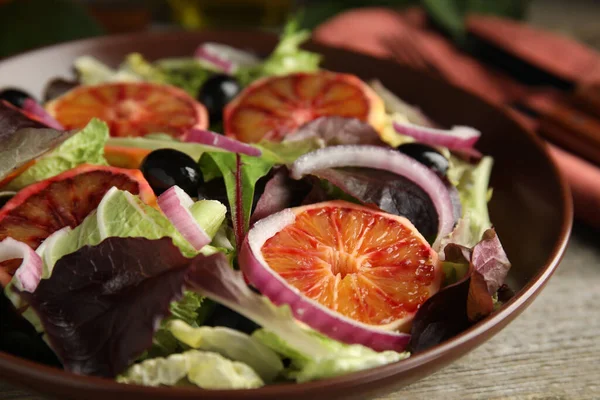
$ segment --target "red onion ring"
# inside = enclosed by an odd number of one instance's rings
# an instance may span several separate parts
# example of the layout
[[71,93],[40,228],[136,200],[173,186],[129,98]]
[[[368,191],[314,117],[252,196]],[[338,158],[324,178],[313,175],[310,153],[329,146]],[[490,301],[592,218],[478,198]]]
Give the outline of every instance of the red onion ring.
[[449,130],[439,129],[416,125],[406,122],[393,121],[393,125],[394,129],[397,133],[411,137],[418,141],[429,145],[446,147],[449,149],[468,149],[472,148],[479,138],[481,134],[477,129],[465,126],[454,126]]
[[198,143],[214,147],[231,152],[257,157],[261,156],[261,151],[255,147],[231,138],[226,137],[217,133],[206,130],[193,128],[185,135],[184,140],[185,142]]
[[194,203],[192,199],[182,189],[177,186],[173,186],[158,197],[157,201],[160,208],[170,221],[180,233],[195,249],[199,251],[206,245],[210,243],[211,239],[201,226],[197,222],[194,218],[189,209]]
[[373,146],[365,146],[348,145],[329,147],[308,153],[298,158],[291,167],[291,176],[295,179],[300,179],[311,172],[324,169],[340,167],[364,167],[385,170],[406,177],[421,187],[430,197],[438,213],[439,227],[436,239],[432,247],[438,252],[441,240],[453,230],[454,222],[453,205],[447,187],[435,173],[415,160],[394,150]]
[[200,45],[195,52],[195,57],[199,59],[207,62],[213,65],[218,69],[227,74],[233,74],[239,66],[249,66],[257,64],[261,61],[252,54],[236,48],[227,45],[209,42]]
[[240,250],[239,263],[242,270],[250,282],[265,296],[277,305],[289,305],[295,318],[305,323],[314,329],[336,340],[349,344],[360,344],[378,351],[390,350],[403,351],[410,340],[410,334],[389,331],[353,320],[324,306],[304,296],[295,288],[290,285],[267,265],[262,255],[261,249],[265,242],[286,226],[295,221],[295,215],[291,209],[286,209],[257,222],[249,232]]
[[15,259],[22,259],[21,264],[14,274],[14,279],[16,288],[21,291],[27,291],[33,293],[37,287],[42,277],[43,265],[41,257],[30,247],[26,244],[11,238],[7,236],[0,244],[0,262]]

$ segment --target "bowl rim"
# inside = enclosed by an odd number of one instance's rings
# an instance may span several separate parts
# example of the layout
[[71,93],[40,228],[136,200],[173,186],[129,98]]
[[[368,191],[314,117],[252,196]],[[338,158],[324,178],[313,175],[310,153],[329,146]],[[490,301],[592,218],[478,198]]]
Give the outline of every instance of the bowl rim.
[[[473,343],[471,350],[479,346],[478,337],[491,329],[494,335],[501,329],[494,330],[505,318],[510,321],[523,311],[534,299],[552,276],[563,257],[569,240],[573,222],[573,204],[570,189],[565,178],[550,155],[545,142],[530,129],[513,118],[507,110],[458,86],[428,74],[425,79],[431,79],[450,86],[457,92],[477,100],[498,111],[529,139],[551,166],[549,173],[558,181],[562,206],[562,218],[560,232],[552,251],[536,275],[512,298],[499,310],[459,334],[444,342],[401,361],[332,378],[304,383],[289,383],[269,385],[256,389],[226,390],[209,390],[181,387],[152,387],[129,384],[122,384],[110,379],[79,375],[28,360],[0,351],[0,371],[14,377],[19,376],[14,382],[22,385],[27,380],[71,389],[92,390],[99,393],[142,394],[151,394],[155,396],[175,396],[187,398],[198,397],[199,393],[210,393],[211,399],[228,399],[261,396],[274,397],[312,392],[324,389],[330,390],[345,389],[381,382],[393,376],[406,373],[415,368],[432,362],[452,353],[459,353],[463,345]],[[37,53],[59,51],[63,48],[78,47],[100,43],[105,44],[134,39],[151,41],[172,39],[184,35],[197,36],[249,34],[270,39],[275,38],[274,34],[252,30],[211,30],[193,32],[179,31],[145,32],[110,35],[74,40],[35,49],[5,58],[0,58],[0,65],[29,57]],[[396,62],[341,48],[310,41],[309,46],[311,50],[328,49],[374,59],[401,68]]]

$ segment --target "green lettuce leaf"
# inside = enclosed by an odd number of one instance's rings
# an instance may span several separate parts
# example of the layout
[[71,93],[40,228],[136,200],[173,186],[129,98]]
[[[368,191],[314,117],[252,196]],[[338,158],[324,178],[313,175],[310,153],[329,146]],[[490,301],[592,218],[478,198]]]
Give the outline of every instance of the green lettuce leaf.
[[304,382],[328,378],[392,363],[410,357],[408,352],[399,353],[394,351],[377,352],[367,347],[360,345],[350,345],[339,342],[313,331],[308,331],[329,351],[325,354],[317,353],[309,348],[300,349],[290,345],[277,335],[264,329],[260,329],[254,332],[252,336],[286,358],[291,359],[291,365],[287,371],[287,376],[299,382]]
[[75,68],[78,73],[80,82],[86,85],[93,85],[108,82],[120,81],[124,82],[135,81],[145,81],[155,83],[172,85],[182,89],[192,96],[196,97],[203,83],[214,71],[192,58],[174,59],[163,59],[153,63],[148,61],[140,53],[132,53],[127,55],[124,61],[117,69],[113,69],[91,56],[83,56],[76,59],[74,63]]
[[311,34],[309,30],[300,30],[299,20],[295,19],[291,19],[286,25],[280,38],[280,42],[271,54],[260,64],[256,66],[241,68],[236,72],[236,77],[243,85],[247,85],[264,76],[285,75],[298,72],[313,72],[318,70],[322,57],[320,54],[300,49],[300,45],[310,39]]
[[84,85],[94,85],[107,82],[132,82],[144,80],[141,77],[127,70],[117,70],[111,68],[94,57],[85,55],[76,58],[74,62],[74,67],[78,75],[79,81]]
[[172,355],[166,358],[156,358],[144,361],[129,368],[125,373],[118,377],[117,382],[150,386],[171,386],[192,384],[205,389],[248,389],[262,387],[264,383],[258,374],[250,367],[243,363],[229,360],[217,353],[194,350],[190,350],[183,353]]
[[466,246],[471,247],[477,243],[481,238],[484,232],[492,226],[489,216],[488,203],[491,197],[491,191],[489,187],[489,182],[491,171],[493,164],[493,159],[488,156],[482,158],[478,164],[474,165],[452,156],[450,158],[450,167],[448,171],[448,178],[456,187],[459,193],[463,211],[463,218],[468,222],[470,230],[471,243],[461,243]]
[[320,140],[315,137],[304,140],[283,142],[276,142],[264,141],[254,145],[256,147],[260,149],[262,153],[261,158],[266,161],[276,164],[287,165],[291,164],[299,157],[307,153],[321,148]]
[[225,327],[194,327],[180,320],[171,320],[166,327],[177,340],[194,349],[215,352],[231,360],[243,362],[253,368],[265,382],[272,382],[283,369],[283,364],[277,354],[259,341],[244,333]]
[[104,148],[109,136],[108,126],[102,121],[97,119],[92,119],[86,126],[55,149],[40,158],[29,168],[9,183],[6,189],[17,191],[29,185],[57,175],[82,164],[106,165],[107,163],[104,157]]
[[[190,257],[198,253],[181,235],[161,212],[145,204],[137,197],[128,192],[112,188],[105,195],[99,204],[97,209],[88,215],[80,225],[53,241],[53,245],[44,249],[42,256],[46,270],[45,275],[49,276],[56,262],[65,255],[72,253],[86,245],[95,246],[108,237],[144,237],[148,239],[158,239],[164,237],[170,237],[183,254]],[[226,209],[222,204],[218,209],[218,217],[211,215],[210,219],[218,228],[224,220]],[[204,226],[206,232],[216,232],[215,228],[208,226]],[[210,212],[216,214],[217,207],[210,207]],[[201,252],[213,251],[206,246]],[[197,216],[194,216],[198,220],[203,220]],[[212,203],[219,203],[215,201],[208,201]]]
[[[204,154],[200,160],[199,165],[205,181],[209,181],[219,177],[223,177],[225,183],[228,200],[234,222],[238,217],[236,203],[236,176],[237,166],[235,153],[218,152],[218,153],[211,152]],[[268,174],[274,164],[271,160],[243,155],[241,155],[241,189],[242,193],[241,200],[243,216],[240,216],[243,222],[244,230],[248,229],[256,182],[262,177]]]
[[157,134],[151,134],[151,136],[139,137],[112,137],[107,140],[107,145],[116,147],[137,148],[152,150],[167,148],[178,150],[188,155],[195,160],[199,160],[204,152],[219,152],[217,148],[196,143],[190,143],[178,141],[167,135]]
[[179,87],[196,99],[202,86],[207,79],[216,71],[208,65],[204,65],[195,58],[189,57],[190,58],[170,59],[165,59],[159,60],[154,64],[162,73],[165,77],[165,83]]

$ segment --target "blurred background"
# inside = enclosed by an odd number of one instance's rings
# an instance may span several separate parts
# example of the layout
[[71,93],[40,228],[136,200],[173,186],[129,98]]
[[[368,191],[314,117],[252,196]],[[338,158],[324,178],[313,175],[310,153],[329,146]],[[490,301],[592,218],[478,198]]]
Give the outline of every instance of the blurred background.
[[304,27],[313,28],[345,10],[352,8],[382,6],[401,10],[407,7],[420,6],[438,30],[458,41],[464,29],[464,16],[470,13],[491,14],[518,20],[524,20],[551,30],[565,33],[593,46],[600,47],[600,29],[596,28],[600,9],[600,1],[593,0],[362,0],[0,0],[0,58],[6,56],[52,43],[104,34],[128,32],[146,30],[219,28],[226,29],[242,29],[255,28],[276,31],[282,27],[288,16],[301,10],[303,14],[302,23]]
[[435,75],[503,108],[516,119],[547,141],[549,150],[572,188],[576,218],[600,228],[600,137],[600,0],[0,0],[0,59],[28,50],[68,40],[127,32],[216,29],[259,29],[278,33],[291,17],[303,28],[311,29],[313,40],[328,45],[393,59],[399,63]]

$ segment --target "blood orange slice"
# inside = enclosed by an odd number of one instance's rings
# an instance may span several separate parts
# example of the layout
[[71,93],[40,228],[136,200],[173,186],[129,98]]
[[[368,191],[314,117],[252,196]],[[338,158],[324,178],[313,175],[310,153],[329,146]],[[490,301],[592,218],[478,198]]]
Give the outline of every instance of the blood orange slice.
[[[326,318],[317,316],[319,306],[323,306],[359,323],[387,330],[408,331],[413,317],[421,305],[440,289],[443,274],[437,254],[407,219],[343,201],[333,201],[285,210],[257,223],[248,236],[249,246],[262,267],[241,264],[249,280],[265,295],[278,304],[286,302],[293,308],[297,317],[312,326],[325,325]],[[316,308],[303,303],[301,313],[294,309],[300,302],[289,301],[295,292],[319,304]],[[274,281],[283,282],[289,290],[271,290]],[[271,282],[265,278],[265,270],[274,276]],[[255,232],[271,232],[261,239]]]
[[7,237],[23,242],[35,249],[52,233],[66,226],[77,227],[89,213],[96,208],[106,192],[113,186],[140,196],[143,201],[149,204],[155,204],[156,200],[152,190],[139,170],[131,170],[102,166],[83,165],[57,176],[29,186],[21,191],[7,203],[0,211],[0,241]]
[[121,82],[119,83],[108,83],[92,86],[80,86],[47,104],[46,109],[53,117],[67,129],[73,129],[82,128],[94,117],[104,120],[109,126],[111,136],[143,136],[150,133],[166,133],[174,137],[179,137],[192,128],[206,129],[208,125],[208,115],[205,107],[182,90],[171,86],[141,82]]
[[339,116],[358,119],[369,123],[379,132],[383,127],[385,115],[383,102],[371,88],[355,76],[327,71],[320,71],[315,73],[298,73],[280,77],[268,77],[257,81],[248,87],[226,106],[224,113],[224,126],[226,135],[231,136],[248,143],[258,142],[263,139],[275,141],[280,141],[299,127],[306,123],[323,116]]

